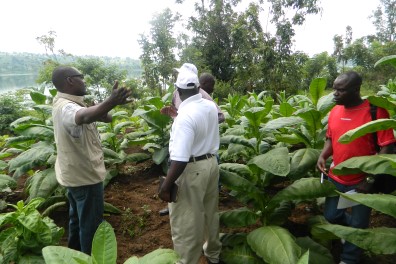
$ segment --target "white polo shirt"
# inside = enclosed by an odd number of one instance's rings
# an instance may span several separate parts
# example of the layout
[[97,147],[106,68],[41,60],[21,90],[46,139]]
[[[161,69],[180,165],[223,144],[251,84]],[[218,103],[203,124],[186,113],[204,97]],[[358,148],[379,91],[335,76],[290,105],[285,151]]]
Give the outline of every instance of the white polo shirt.
[[218,152],[220,142],[218,122],[218,112],[215,103],[211,101],[202,98],[201,93],[188,98],[181,103],[178,110],[178,114],[173,123],[171,131],[169,146],[170,158],[171,160],[187,162],[189,161],[190,157],[195,156],[194,157],[206,154],[214,154]]

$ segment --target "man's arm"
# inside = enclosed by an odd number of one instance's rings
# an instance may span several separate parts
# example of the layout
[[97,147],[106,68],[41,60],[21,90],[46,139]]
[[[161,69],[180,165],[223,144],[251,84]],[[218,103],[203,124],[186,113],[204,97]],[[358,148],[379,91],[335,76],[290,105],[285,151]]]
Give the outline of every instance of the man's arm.
[[318,159],[317,164],[317,168],[323,173],[327,175],[326,161],[333,153],[332,142],[331,138],[327,138],[324,145],[323,149]]
[[131,93],[131,91],[125,88],[118,88],[118,81],[116,81],[113,88],[111,95],[101,103],[96,105],[85,108],[80,109],[76,114],[75,119],[76,124],[79,125],[84,124],[88,124],[97,121],[111,122],[112,116],[108,112],[116,106],[132,102],[132,100],[127,100]]

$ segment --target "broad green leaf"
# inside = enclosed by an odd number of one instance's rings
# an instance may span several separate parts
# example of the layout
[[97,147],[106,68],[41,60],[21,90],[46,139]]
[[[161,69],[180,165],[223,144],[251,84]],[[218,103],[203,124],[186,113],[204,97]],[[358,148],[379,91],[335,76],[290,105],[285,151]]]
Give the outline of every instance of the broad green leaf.
[[322,96],[319,100],[317,104],[317,108],[316,109],[320,112],[322,117],[325,117],[330,110],[332,109],[335,104],[333,100],[334,96],[333,97],[333,93],[329,93],[328,95]]
[[172,264],[176,263],[179,258],[179,257],[175,251],[171,249],[161,249],[161,248],[153,251],[140,258],[139,263],[140,264],[150,264],[159,263],[168,264]]
[[41,224],[40,226],[41,215],[36,209],[28,214],[20,214],[17,219],[19,223],[29,230],[34,233],[38,233],[40,232]]
[[140,264],[139,259],[138,257],[134,256],[129,258],[122,264]]
[[323,229],[336,235],[337,237],[342,238],[356,245],[361,248],[371,252],[375,254],[396,254],[396,247],[393,245],[396,245],[396,229],[383,227],[377,228],[364,229],[360,229],[344,226],[332,224],[325,225],[317,225],[313,228]]
[[333,173],[337,175],[344,175],[360,173],[364,172],[368,174],[382,174],[384,173],[396,176],[396,154],[381,154],[377,155],[356,157],[351,158],[339,164],[332,169]]
[[[312,147],[312,145],[310,137],[305,135],[301,129],[290,128],[289,131],[293,133],[300,141],[300,142],[304,143],[304,144],[307,148]],[[303,128],[303,126],[300,127]]]
[[247,233],[221,233],[220,236],[220,240],[222,244],[223,247],[233,247],[239,244],[245,244],[247,243],[246,238],[247,240]]
[[115,133],[107,132],[105,133],[101,133],[100,136],[101,141],[104,142],[108,141],[113,138],[115,138],[116,134]]
[[236,136],[230,135],[228,136],[222,136],[220,139],[220,144],[228,144],[226,145],[233,143],[235,144],[239,144],[250,148],[254,148],[254,144],[253,146],[250,141],[246,139],[242,136]]
[[51,115],[52,111],[52,106],[50,105],[40,104],[42,105],[34,105],[32,106],[34,110],[38,111],[39,112],[43,113],[47,115]]
[[368,96],[367,99],[371,104],[376,106],[379,107],[389,110],[394,111],[396,108],[396,104],[392,102],[389,101],[388,98],[384,97],[376,96]]
[[220,170],[220,180],[222,184],[231,190],[233,190],[239,192],[243,196],[244,200],[247,200],[254,199],[257,205],[259,206],[263,204],[263,199],[265,199],[265,197],[262,191],[257,188],[254,184],[233,172],[228,171],[221,169]]
[[230,264],[264,264],[264,263],[255,253],[255,252],[245,243],[237,245],[231,248],[226,247],[224,248],[223,246],[221,253],[221,258],[225,263]]
[[309,250],[309,259],[310,259],[309,263],[332,264],[334,263],[333,257],[329,249],[316,242],[309,237],[299,237],[296,239],[296,243],[304,250]]
[[119,123],[114,127],[114,133],[118,134],[121,130],[123,128],[134,124],[134,123],[130,121],[127,121]]
[[115,151],[108,148],[103,148],[103,152],[105,157],[108,158],[117,159],[121,159],[120,154],[116,152]]
[[358,138],[367,134],[376,132],[377,131],[396,128],[396,120],[388,119],[376,119],[378,120],[371,121],[365,124],[354,129],[350,130],[344,134],[339,138],[338,142],[346,144],[351,142],[357,138]]
[[53,139],[54,137],[54,135],[53,128],[51,127],[40,125],[31,125],[31,126],[20,132],[20,133],[22,136],[39,138],[48,139]]
[[243,177],[243,178],[247,179],[252,182],[256,182],[257,178],[255,176],[252,172],[247,165],[243,164],[235,163],[221,163],[220,166],[221,169],[237,173],[238,175]]
[[323,94],[326,87],[327,82],[325,78],[316,78],[312,80],[309,87],[309,90],[313,104],[316,105],[319,99]]
[[119,171],[115,169],[107,169],[106,171],[106,175],[103,183],[104,187],[106,187],[110,181],[112,179],[118,175]]
[[32,124],[32,123],[37,124],[41,123],[41,120],[39,118],[31,116],[24,116],[26,117],[22,117],[14,121],[10,124],[10,127],[14,129],[20,125],[25,123]]
[[92,264],[92,260],[90,256],[86,254],[79,251],[64,247],[60,246],[47,246],[42,249],[42,253],[46,264],[51,264],[55,263],[60,264],[76,264],[80,263],[76,260],[79,259],[85,262],[82,263],[91,264]]
[[269,172],[275,175],[281,176],[285,176],[289,173],[290,169],[290,165],[288,153],[288,149],[285,147],[280,147],[271,150],[264,154],[259,155],[255,157],[248,162],[248,165],[253,164],[265,171]]
[[260,124],[262,119],[267,113],[267,112],[264,107],[253,107],[248,109],[244,112],[244,116],[248,119],[250,125],[254,127],[259,127]]
[[283,201],[304,200],[308,200],[320,197],[324,197],[329,196],[334,194],[335,188],[334,184],[328,181],[321,183],[319,178],[303,178],[294,182],[290,185],[275,194],[269,202],[268,207],[276,207],[279,203]]
[[42,256],[32,255],[24,254],[26,255],[21,256],[18,261],[18,264],[42,264],[44,262],[44,258]]
[[265,226],[267,227],[262,227],[250,232],[247,238],[248,243],[253,250],[261,257],[268,263],[275,264],[296,264],[301,255],[301,248],[296,244],[295,239],[287,230],[278,226]]
[[221,223],[228,227],[244,227],[249,226],[255,224],[258,220],[259,218],[257,214],[249,209],[244,207],[245,208],[240,208],[223,212],[220,213],[220,219]]
[[372,208],[385,214],[387,214],[395,218],[396,218],[396,196],[392,195],[382,194],[364,194],[360,193],[352,194],[339,193],[341,196],[345,198],[365,205]]
[[267,225],[276,225],[278,226],[283,225],[291,214],[292,210],[292,202],[288,201],[282,201],[284,202],[280,202],[279,206],[275,208],[273,208],[267,207],[264,214],[266,215],[266,221]]
[[312,135],[314,135],[318,129],[320,129],[323,127],[321,123],[321,114],[319,111],[312,109],[303,109],[305,110],[299,112],[298,115],[300,117],[304,119],[307,125],[307,129],[309,130],[309,134]]
[[117,243],[114,231],[111,225],[107,221],[103,221],[99,226],[96,231],[93,239],[92,246],[92,253],[91,255],[97,264],[105,264],[116,263],[117,257]]
[[388,64],[391,65],[396,68],[396,55],[391,55],[383,57],[374,64],[374,67],[381,66],[379,65],[384,65]]
[[37,104],[40,105],[40,104],[42,105],[46,103],[46,99],[47,99],[46,95],[43,94],[39,92],[31,91],[30,94],[31,99]]
[[48,159],[55,151],[53,147],[48,145],[41,144],[36,147],[33,147],[20,154],[20,155],[9,161],[8,166],[9,164],[9,171],[14,173],[12,177],[17,178],[28,171],[36,166],[40,165],[45,163]]
[[292,145],[297,144],[302,142],[302,140],[294,134],[276,134],[275,137],[277,141],[287,143]]
[[309,250],[305,252],[302,257],[298,260],[297,264],[308,264],[309,262],[310,256],[310,252]]
[[159,165],[160,164],[168,157],[169,153],[169,149],[168,147],[164,147],[160,149],[154,151],[152,158],[155,164]]
[[17,187],[17,183],[13,178],[9,176],[4,174],[0,174],[0,192],[4,192],[2,191],[7,188],[14,189]]
[[300,149],[295,152],[292,157],[291,162],[290,170],[290,174],[289,174],[291,178],[296,179],[301,178],[305,176],[309,170],[311,170],[315,169],[318,158],[320,154],[320,151],[316,149],[308,148],[304,148],[306,149]]
[[126,156],[125,160],[132,162],[139,162],[150,159],[150,155],[146,153],[131,153]]
[[295,110],[289,103],[284,102],[283,101],[280,105],[279,111],[282,116],[285,117],[290,117],[292,115]]
[[59,185],[56,179],[55,171],[54,168],[50,168],[43,171],[40,171],[36,173],[30,178],[28,187],[27,188],[29,192],[29,196],[28,200],[30,200],[37,197],[47,198],[52,195]]
[[298,117],[290,116],[292,117],[282,117],[272,120],[271,120],[264,125],[263,131],[265,132],[274,130],[286,127],[292,127],[300,124],[304,122],[304,121],[302,118]]
[[107,213],[120,214],[123,212],[120,209],[113,205],[107,202],[104,202],[104,211]]

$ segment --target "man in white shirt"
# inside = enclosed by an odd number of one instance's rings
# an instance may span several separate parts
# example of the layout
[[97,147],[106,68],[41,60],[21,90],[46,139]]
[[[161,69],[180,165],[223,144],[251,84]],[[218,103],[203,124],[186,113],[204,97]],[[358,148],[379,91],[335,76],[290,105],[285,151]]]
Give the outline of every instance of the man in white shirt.
[[[159,197],[163,200],[169,202],[170,220],[174,248],[181,258],[178,264],[197,264],[201,255],[202,249],[209,263],[220,263],[219,258],[221,247],[219,236],[218,191],[219,167],[215,155],[218,150],[220,141],[218,123],[218,114],[215,103],[202,98],[198,90],[199,81],[195,72],[186,69],[179,72],[175,85],[182,101],[179,107],[177,116],[173,122],[169,146],[170,157],[171,163],[165,180],[159,191]],[[175,182],[178,186],[178,197],[176,202],[171,202],[171,188]]]

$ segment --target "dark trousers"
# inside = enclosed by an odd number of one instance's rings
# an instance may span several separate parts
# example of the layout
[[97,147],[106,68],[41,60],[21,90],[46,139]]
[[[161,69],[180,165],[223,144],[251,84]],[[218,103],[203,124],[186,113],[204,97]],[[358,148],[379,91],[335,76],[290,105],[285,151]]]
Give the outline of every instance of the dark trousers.
[[69,228],[68,247],[77,250],[81,251],[89,255],[91,254],[92,240],[97,228],[103,220],[104,204],[104,200],[103,183],[102,182],[92,185],[73,187],[67,187],[67,194],[70,205],[69,210]]

